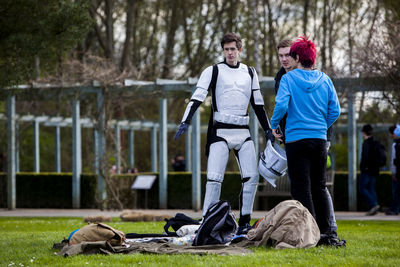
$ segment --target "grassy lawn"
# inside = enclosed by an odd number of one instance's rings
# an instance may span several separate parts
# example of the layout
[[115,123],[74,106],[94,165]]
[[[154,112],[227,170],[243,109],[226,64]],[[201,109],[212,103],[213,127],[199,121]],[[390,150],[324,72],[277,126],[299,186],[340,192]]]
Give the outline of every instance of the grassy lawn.
[[[54,255],[56,251],[51,248],[53,243],[61,241],[63,237],[68,237],[69,233],[75,229],[84,225],[82,218],[28,218],[2,217],[0,221],[0,266],[135,266],[150,266],[154,265],[173,266],[281,266],[289,265],[300,266],[327,266],[331,265],[338,266],[400,266],[400,221],[338,221],[340,237],[346,239],[348,243],[347,247],[343,249],[320,247],[309,249],[277,250],[265,247],[253,249],[255,253],[242,256],[207,256],[185,255],[148,255],[144,254],[130,255],[119,255],[105,256],[101,255],[87,256],[78,256],[67,258]],[[116,219],[108,224],[126,233],[136,232],[141,233],[159,233],[163,231],[164,222],[128,223]]]

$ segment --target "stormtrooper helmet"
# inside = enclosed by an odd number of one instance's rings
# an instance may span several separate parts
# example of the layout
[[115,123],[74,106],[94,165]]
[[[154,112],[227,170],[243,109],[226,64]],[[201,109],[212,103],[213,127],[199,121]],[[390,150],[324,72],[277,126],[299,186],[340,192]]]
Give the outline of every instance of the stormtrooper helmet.
[[276,187],[275,183],[277,179],[285,174],[287,169],[287,162],[285,150],[277,144],[275,142],[273,143],[268,139],[266,147],[263,153],[260,153],[259,168],[259,172],[264,179],[274,187]]

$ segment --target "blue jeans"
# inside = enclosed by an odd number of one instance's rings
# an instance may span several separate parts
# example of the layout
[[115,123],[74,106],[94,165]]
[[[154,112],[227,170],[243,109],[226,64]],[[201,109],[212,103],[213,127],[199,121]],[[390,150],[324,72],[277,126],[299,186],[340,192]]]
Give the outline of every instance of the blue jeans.
[[335,218],[333,202],[329,191],[328,188],[325,188],[326,195],[329,203],[329,219],[330,231],[331,235],[337,236],[337,227],[336,218]]
[[399,211],[400,203],[400,181],[398,180],[396,181],[392,180],[392,199],[393,197],[391,208],[390,206],[390,210],[396,213],[400,212]]
[[375,190],[375,180],[376,180],[375,176],[370,175],[365,173],[361,173],[360,177],[359,186],[359,191],[365,198],[369,207],[370,208],[374,207],[379,204],[377,204],[377,196]]

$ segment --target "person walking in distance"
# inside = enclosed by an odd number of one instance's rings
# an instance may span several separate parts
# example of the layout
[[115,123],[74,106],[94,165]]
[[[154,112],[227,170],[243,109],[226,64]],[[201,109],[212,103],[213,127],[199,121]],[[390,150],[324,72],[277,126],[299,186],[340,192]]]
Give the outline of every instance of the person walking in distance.
[[360,192],[366,200],[370,210],[365,214],[368,216],[376,215],[380,207],[377,201],[377,197],[375,189],[375,184],[376,178],[379,174],[379,166],[376,161],[376,141],[373,136],[373,127],[369,124],[367,124],[362,127],[362,132],[364,140],[362,146],[362,150],[360,164],[360,179],[358,184]]

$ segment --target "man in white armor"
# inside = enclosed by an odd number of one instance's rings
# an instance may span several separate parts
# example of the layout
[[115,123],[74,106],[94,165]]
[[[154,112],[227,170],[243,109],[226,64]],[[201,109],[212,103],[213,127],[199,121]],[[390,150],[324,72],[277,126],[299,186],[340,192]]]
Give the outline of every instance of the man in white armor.
[[266,134],[266,138],[274,140],[264,108],[264,102],[260,90],[257,74],[255,70],[238,61],[239,56],[242,50],[242,43],[240,37],[234,33],[228,33],[221,39],[221,45],[225,57],[224,61],[212,66],[207,67],[202,73],[199,79],[195,90],[185,111],[180,126],[175,136],[175,140],[186,131],[193,115],[210,91],[212,99],[212,110],[207,137],[206,153],[208,157],[206,190],[203,208],[203,217],[212,202],[219,200],[221,191],[221,185],[223,181],[230,150],[233,149],[241,172],[242,184],[239,200],[240,213],[238,235],[247,233],[250,228],[250,222],[254,199],[259,179],[257,161],[254,144],[251,138],[248,125],[249,121],[248,108],[250,102],[262,127]]

